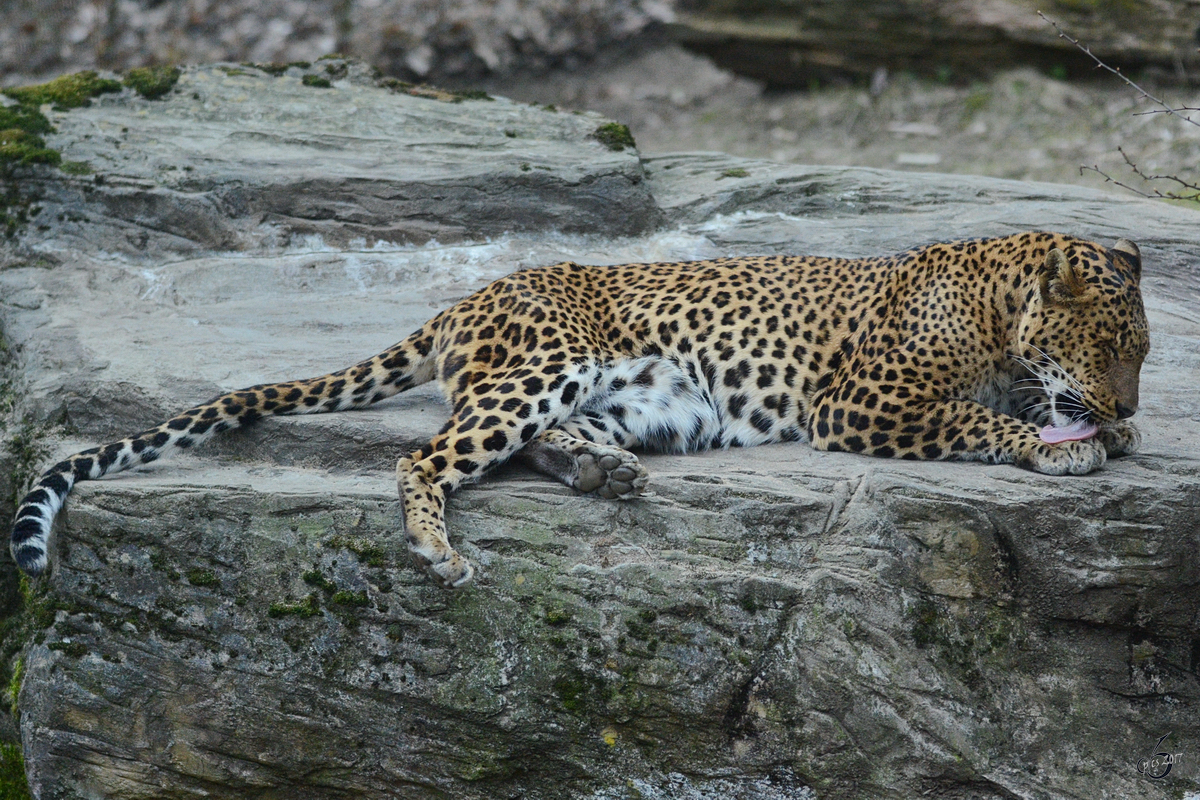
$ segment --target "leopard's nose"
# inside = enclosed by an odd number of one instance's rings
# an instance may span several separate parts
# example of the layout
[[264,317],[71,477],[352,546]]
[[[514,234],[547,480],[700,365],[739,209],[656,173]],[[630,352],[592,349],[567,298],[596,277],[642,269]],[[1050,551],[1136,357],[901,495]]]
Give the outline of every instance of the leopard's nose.
[[1137,409],[1136,405],[1132,407],[1126,405],[1122,403],[1118,402],[1116,406],[1117,419],[1121,420],[1126,419],[1134,415]]

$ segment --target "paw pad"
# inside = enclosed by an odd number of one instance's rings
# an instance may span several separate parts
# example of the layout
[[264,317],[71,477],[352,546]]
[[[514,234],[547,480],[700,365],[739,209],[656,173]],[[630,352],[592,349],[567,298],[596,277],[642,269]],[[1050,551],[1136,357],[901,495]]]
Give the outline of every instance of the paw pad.
[[605,499],[627,499],[640,495],[648,483],[648,474],[635,455],[622,449],[589,444],[578,449],[575,454],[579,472],[574,487],[584,493],[593,493]]

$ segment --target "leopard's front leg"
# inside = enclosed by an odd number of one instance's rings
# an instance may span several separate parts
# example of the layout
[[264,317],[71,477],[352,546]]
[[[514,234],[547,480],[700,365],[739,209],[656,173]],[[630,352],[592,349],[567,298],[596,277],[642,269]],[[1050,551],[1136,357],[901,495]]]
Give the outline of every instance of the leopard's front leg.
[[1140,431],[1126,419],[1114,423],[1102,425],[1096,437],[1104,447],[1109,458],[1116,458],[1134,454],[1140,449],[1142,437]]
[[817,398],[810,410],[808,425],[810,441],[816,449],[858,452],[883,457],[925,460],[978,460],[990,463],[1007,463],[1051,475],[1086,474],[1102,466],[1107,459],[1106,444],[1101,437],[1052,445],[1041,440],[1038,426],[999,412],[974,401],[955,399],[885,398],[866,396],[859,402],[839,398],[840,392],[831,391]]

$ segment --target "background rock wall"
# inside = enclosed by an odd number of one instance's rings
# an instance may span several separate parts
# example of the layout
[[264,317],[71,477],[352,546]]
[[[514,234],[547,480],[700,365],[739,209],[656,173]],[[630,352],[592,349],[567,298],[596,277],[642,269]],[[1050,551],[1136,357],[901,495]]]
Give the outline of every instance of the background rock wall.
[[979,79],[1006,67],[1031,66],[1065,77],[1084,77],[1095,73],[1095,61],[1066,41],[1038,12],[1058,23],[1062,29],[1111,64],[1133,74],[1149,67],[1162,77],[1200,83],[1200,5],[1169,0],[1131,0],[1127,2],[1091,2],[1024,0],[989,0],[985,2],[959,2],[940,0],[871,0],[849,3],[832,0],[691,0],[679,20],[680,39],[727,68],[775,86],[805,87],[815,82],[851,78],[865,84],[877,70],[906,70],[945,80]]
[[396,76],[432,78],[575,63],[595,55],[600,49],[634,36],[653,23],[671,19],[669,0],[545,0],[514,2],[455,0],[320,0],[311,3],[274,0],[263,2],[211,2],[207,0],[131,0],[126,2],[3,0],[0,10],[0,74],[34,75],[91,67],[122,69],[149,63],[199,63],[217,61],[286,62],[315,59],[336,51],[357,56]]
[[311,3],[286,0],[215,2],[208,0],[66,0],[3,0],[0,4],[0,75],[9,84],[30,76],[87,68],[123,69],[148,64],[222,61],[291,62],[339,52],[359,57],[394,76],[435,80],[479,78],[483,75],[558,66],[578,66],[602,52],[669,25],[674,36],[714,58],[721,66],[777,86],[802,86],[831,78],[866,80],[879,68],[965,78],[1016,65],[1035,66],[1073,75],[1090,74],[1091,60],[1062,40],[1035,12],[1041,9],[1115,65],[1131,70],[1150,67],[1169,79],[1200,80],[1200,7],[1186,0],[1128,0],[1096,3],[1013,0],[967,3],[944,0],[880,0],[846,3],[835,0],[458,0],[321,0]]

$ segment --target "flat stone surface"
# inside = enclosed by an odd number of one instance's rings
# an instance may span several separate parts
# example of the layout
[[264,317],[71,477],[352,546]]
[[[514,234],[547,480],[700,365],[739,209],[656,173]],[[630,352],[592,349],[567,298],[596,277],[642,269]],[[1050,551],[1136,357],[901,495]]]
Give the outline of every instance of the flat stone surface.
[[[779,252],[859,255],[890,252],[935,240],[1047,227],[1110,242],[1125,235],[1142,245],[1152,350],[1142,374],[1142,452],[1081,478],[1051,478],[1004,466],[896,462],[812,451],[803,443],[646,459],[655,495],[623,504],[587,498],[512,466],[453,496],[447,510],[452,538],[479,567],[477,584],[458,594],[441,592],[406,562],[391,460],[436,432],[447,411],[427,386],[363,412],[267,420],[199,452],[75,488],[56,530],[56,567],[43,585],[59,604],[55,623],[26,648],[20,726],[32,785],[41,798],[127,797],[796,798],[1026,798],[1171,797],[1200,788],[1186,759],[1162,782],[1138,775],[1137,763],[1169,731],[1171,752],[1200,753],[1196,648],[1200,551],[1200,354],[1200,216],[1191,210],[1066,187],[972,178],[777,165],[698,153],[636,161],[636,166],[661,226],[635,236],[559,232],[554,225],[474,241],[366,244],[355,222],[329,208],[314,223],[321,235],[236,235],[226,251],[165,231],[147,233],[146,250],[99,246],[139,222],[98,215],[25,234],[0,272],[0,315],[25,388],[18,411],[48,426],[49,459],[144,427],[223,390],[339,369],[395,343],[435,312],[509,270],[566,260],[613,263]],[[313,169],[241,175],[239,181],[319,198]],[[420,101],[446,114],[447,138],[490,103]],[[431,164],[443,144],[432,130],[405,158]],[[311,106],[312,132],[342,110],[336,91],[322,90],[333,106]],[[344,182],[345,206],[366,205],[377,185]],[[611,156],[581,134],[573,149],[589,165]],[[220,195],[234,178],[214,167],[206,196]],[[147,120],[165,127],[173,105],[146,105]],[[494,160],[499,185],[513,170],[507,157]],[[62,120],[57,145],[74,154],[70,131]],[[488,213],[511,219],[503,193]],[[165,198],[188,194],[156,183]]]
[[[340,247],[354,241],[403,243],[481,239],[511,231],[634,234],[653,229],[660,220],[633,149],[612,150],[592,136],[608,120],[591,113],[563,113],[501,99],[437,99],[381,89],[368,69],[357,63],[328,58],[305,70],[295,67],[276,77],[254,68],[231,64],[186,69],[170,94],[148,101],[130,91],[95,98],[89,107],[60,112],[44,109],[59,132],[47,140],[68,161],[85,163],[95,174],[41,173],[24,185],[41,196],[43,233],[38,253],[46,258],[76,250],[121,253],[146,260],[162,253],[284,246],[312,234]],[[303,83],[305,77],[331,84],[324,88]]]

